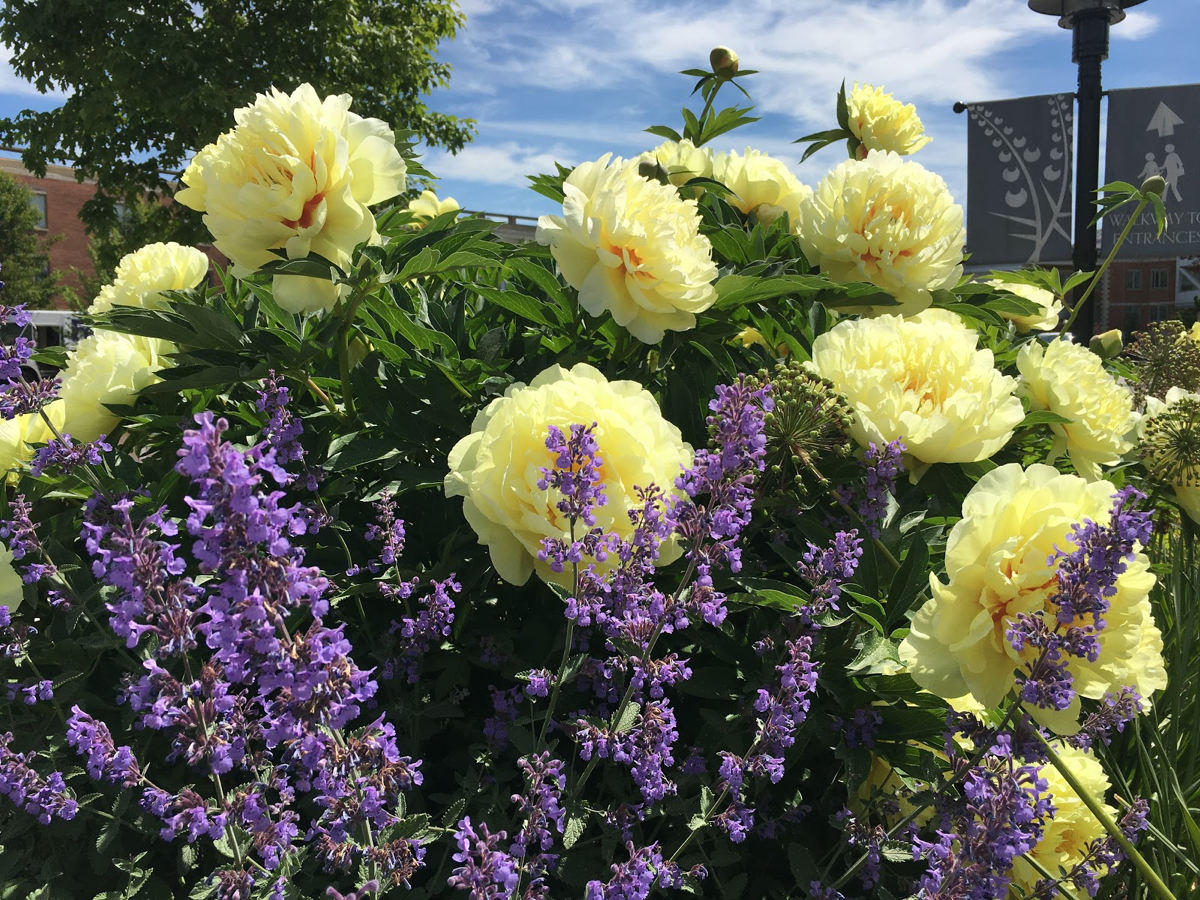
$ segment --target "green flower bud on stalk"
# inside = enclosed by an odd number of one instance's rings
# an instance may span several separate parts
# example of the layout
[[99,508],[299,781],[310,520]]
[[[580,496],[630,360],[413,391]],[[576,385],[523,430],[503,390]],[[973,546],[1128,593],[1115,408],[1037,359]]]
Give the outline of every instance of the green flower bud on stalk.
[[1090,339],[1089,349],[1102,359],[1109,359],[1117,356],[1123,351],[1123,336],[1121,330],[1113,329],[1101,334],[1095,335]]
[[1162,197],[1168,184],[1162,175],[1153,175],[1144,180],[1140,190],[1143,195],[1153,194]]
[[726,78],[730,78],[738,72],[739,62],[738,54],[730,48],[718,46],[710,52],[710,65],[714,73]]

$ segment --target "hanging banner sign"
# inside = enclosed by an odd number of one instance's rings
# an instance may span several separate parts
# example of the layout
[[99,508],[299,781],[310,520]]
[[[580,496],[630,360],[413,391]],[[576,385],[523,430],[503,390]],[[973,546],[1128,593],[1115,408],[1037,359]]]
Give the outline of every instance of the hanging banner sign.
[[1069,261],[1072,257],[1072,162],[1073,94],[1055,94],[968,105],[968,157],[967,236],[971,265],[1044,264]]
[[[1147,209],[1135,224],[1119,253],[1120,257],[1176,258],[1200,254],[1200,84],[1109,91],[1105,182],[1122,181],[1139,185],[1148,177],[1161,174],[1167,185],[1163,196],[1167,220],[1163,236],[1157,237],[1154,214]],[[1130,204],[1102,220],[1102,248],[1107,253],[1133,213]]]

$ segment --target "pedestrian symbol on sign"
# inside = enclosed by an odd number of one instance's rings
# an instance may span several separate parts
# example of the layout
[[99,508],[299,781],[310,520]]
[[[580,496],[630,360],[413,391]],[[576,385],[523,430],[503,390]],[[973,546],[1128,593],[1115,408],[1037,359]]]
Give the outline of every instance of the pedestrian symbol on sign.
[[[1121,252],[1126,256],[1167,259],[1200,254],[1200,133],[1200,83],[1109,91],[1106,178],[1107,182],[1135,182],[1159,175],[1164,181],[1165,223],[1160,235],[1153,213],[1145,210],[1132,226]],[[1106,218],[1101,231],[1102,247],[1107,252],[1129,221],[1129,212],[1121,210]]]

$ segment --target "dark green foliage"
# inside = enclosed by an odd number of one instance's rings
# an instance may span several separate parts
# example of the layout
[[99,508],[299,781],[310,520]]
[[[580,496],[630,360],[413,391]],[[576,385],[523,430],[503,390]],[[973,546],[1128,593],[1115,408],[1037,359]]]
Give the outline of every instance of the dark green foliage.
[[31,203],[31,192],[6,173],[0,171],[0,281],[5,285],[0,290],[0,303],[10,306],[23,304],[30,308],[49,307],[58,291],[56,277],[48,272],[49,259],[47,251],[51,241],[38,233],[39,214]]

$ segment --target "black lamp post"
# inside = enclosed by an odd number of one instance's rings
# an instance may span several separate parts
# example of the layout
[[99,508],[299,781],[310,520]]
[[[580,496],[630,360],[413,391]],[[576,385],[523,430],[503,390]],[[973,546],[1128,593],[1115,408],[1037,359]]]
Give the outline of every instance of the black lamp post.
[[[1101,64],[1108,55],[1110,26],[1124,20],[1126,9],[1145,0],[1028,0],[1028,7],[1037,13],[1058,16],[1060,26],[1073,32],[1072,61],[1078,65],[1077,113],[1076,120],[1077,137],[1073,264],[1081,271],[1095,271],[1097,263],[1097,235],[1095,226],[1090,224],[1094,214],[1093,202],[1099,183],[1100,112],[1102,95]],[[1092,303],[1082,310],[1075,324],[1077,334],[1086,342],[1094,332],[1096,304]]]

